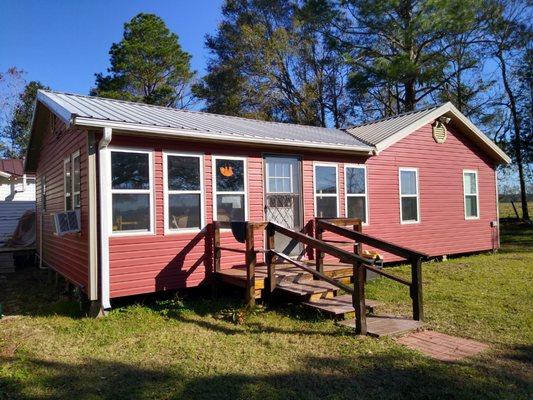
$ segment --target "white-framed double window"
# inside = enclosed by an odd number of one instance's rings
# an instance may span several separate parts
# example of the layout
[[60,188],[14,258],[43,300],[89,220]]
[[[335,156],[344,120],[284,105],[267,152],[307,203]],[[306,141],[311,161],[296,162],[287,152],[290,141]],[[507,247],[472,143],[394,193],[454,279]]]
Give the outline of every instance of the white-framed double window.
[[321,218],[337,218],[339,215],[339,201],[338,178],[338,165],[329,163],[314,163],[314,198],[315,216]]
[[420,212],[419,189],[418,168],[399,168],[399,181],[400,203],[400,220],[402,224],[416,223],[420,222]]
[[163,167],[164,209],[165,233],[171,233],[201,230],[204,225],[203,158],[203,154],[183,153],[163,151]]
[[347,218],[359,218],[366,226],[369,222],[368,215],[368,201],[367,170],[365,165],[351,164],[345,164],[345,193],[346,215]]
[[219,221],[225,222],[232,221],[244,221],[248,219],[247,176],[246,157],[220,156],[212,156],[213,197],[213,219]]
[[478,172],[475,170],[463,170],[463,183],[464,203],[464,207],[465,219],[479,219],[479,203],[478,180]]
[[80,152],[77,151],[64,158],[64,208],[66,212],[80,207],[80,195],[81,191],[80,170]]
[[108,198],[108,207],[110,211],[110,234],[115,235],[138,234],[154,234],[153,169],[153,151],[149,150],[122,148],[109,148],[109,166],[108,171],[110,188]]

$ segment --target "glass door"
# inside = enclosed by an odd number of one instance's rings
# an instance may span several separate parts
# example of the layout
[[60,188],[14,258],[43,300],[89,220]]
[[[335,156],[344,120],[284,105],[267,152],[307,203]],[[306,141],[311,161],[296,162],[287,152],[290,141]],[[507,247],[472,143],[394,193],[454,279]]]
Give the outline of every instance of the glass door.
[[[297,157],[269,155],[265,157],[265,185],[266,189],[265,208],[265,217],[267,221],[273,222],[291,229],[301,229],[302,225],[301,200],[301,172],[300,159]],[[302,249],[298,243],[285,236],[276,233],[275,242],[276,250],[284,253],[288,255],[299,255]]]

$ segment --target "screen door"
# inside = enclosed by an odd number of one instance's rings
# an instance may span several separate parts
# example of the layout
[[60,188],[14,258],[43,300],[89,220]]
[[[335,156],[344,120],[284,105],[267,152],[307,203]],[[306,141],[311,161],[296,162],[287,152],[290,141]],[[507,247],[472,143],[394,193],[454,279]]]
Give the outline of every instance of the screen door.
[[[270,155],[265,157],[265,185],[266,189],[265,210],[265,217],[267,221],[276,223],[285,227],[292,229],[301,229],[302,222],[301,209],[301,172],[300,161],[299,157],[279,156]],[[283,235],[276,233],[275,240],[275,249],[288,255],[297,255],[301,252],[302,248],[298,243]]]

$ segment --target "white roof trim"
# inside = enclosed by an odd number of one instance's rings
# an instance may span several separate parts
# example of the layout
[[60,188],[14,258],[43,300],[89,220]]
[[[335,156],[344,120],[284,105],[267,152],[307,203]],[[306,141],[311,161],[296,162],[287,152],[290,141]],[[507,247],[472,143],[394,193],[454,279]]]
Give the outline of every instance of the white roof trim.
[[481,140],[493,153],[499,160],[507,164],[511,163],[511,158],[506,154],[491,140],[482,132],[463,114],[449,101],[423,117],[392,135],[375,145],[378,154],[400,140],[429,123],[446,113],[450,113],[465,126],[466,126],[473,136]]
[[69,126],[72,122],[72,120],[75,115],[71,114],[70,111],[55,101],[50,99],[45,92],[39,89],[37,93],[37,101],[39,101],[49,108],[55,114],[59,117]]
[[175,137],[186,138],[205,139],[218,141],[242,143],[250,143],[264,145],[277,145],[291,147],[299,147],[310,148],[318,150],[325,149],[343,151],[353,151],[372,155],[372,151],[367,147],[352,146],[340,144],[337,145],[312,142],[305,142],[297,141],[254,138],[233,137],[228,135],[221,138],[220,134],[216,134],[205,132],[184,130],[166,127],[150,126],[139,124],[125,123],[81,117],[73,117],[72,122],[73,125],[92,127],[108,127],[118,130],[131,131],[149,133]]

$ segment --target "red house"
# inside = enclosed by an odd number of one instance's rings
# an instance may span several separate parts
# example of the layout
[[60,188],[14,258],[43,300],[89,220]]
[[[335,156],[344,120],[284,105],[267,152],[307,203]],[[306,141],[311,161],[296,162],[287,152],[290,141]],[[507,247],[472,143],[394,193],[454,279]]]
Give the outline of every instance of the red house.
[[[90,299],[109,309],[111,298],[198,285],[208,279],[213,269],[212,232],[209,228],[213,221],[273,221],[291,228],[302,228],[316,217],[353,217],[363,219],[363,232],[436,256],[491,250],[498,247],[498,211],[496,167],[509,162],[509,158],[450,103],[432,107],[343,130],[269,122],[160,107],[136,103],[39,90],[25,170],[37,176],[38,253],[42,262],[82,289]],[[67,210],[79,210],[81,224],[78,232],[61,235],[54,233],[54,216]],[[222,259],[222,269],[242,263],[242,254],[226,253]],[[221,243],[233,241],[232,232],[221,231]],[[397,257],[385,254],[385,261],[396,261]],[[263,242],[263,235],[257,233],[256,244]]]

